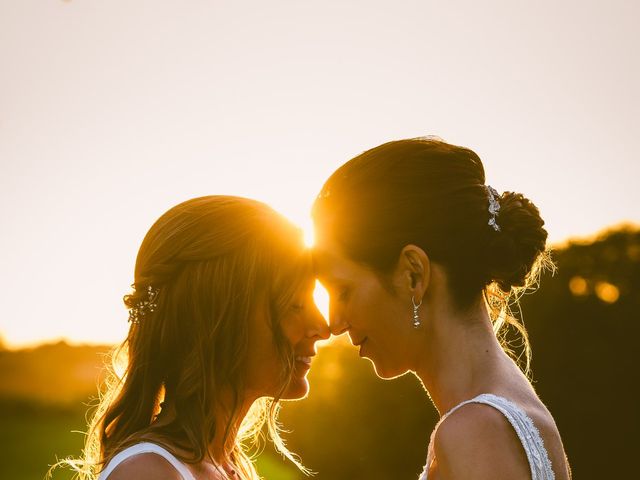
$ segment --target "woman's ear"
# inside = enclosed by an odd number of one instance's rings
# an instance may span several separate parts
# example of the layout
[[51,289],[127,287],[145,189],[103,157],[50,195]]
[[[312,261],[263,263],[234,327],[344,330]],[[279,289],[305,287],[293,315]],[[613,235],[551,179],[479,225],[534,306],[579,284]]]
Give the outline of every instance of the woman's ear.
[[404,247],[401,252],[399,257],[395,275],[396,279],[396,285],[419,302],[423,297],[429,285],[431,270],[429,257],[423,249],[413,244],[409,244]]

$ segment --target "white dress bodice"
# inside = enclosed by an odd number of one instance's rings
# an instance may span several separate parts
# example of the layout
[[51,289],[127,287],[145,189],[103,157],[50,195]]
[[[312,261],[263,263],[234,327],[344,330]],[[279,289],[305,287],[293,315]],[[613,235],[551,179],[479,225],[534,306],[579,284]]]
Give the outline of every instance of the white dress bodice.
[[555,480],[554,472],[542,439],[537,428],[532,421],[522,409],[512,402],[503,397],[491,394],[481,394],[474,398],[460,403],[442,416],[432,433],[428,449],[427,461],[423,472],[419,480],[427,480],[428,472],[434,458],[434,439],[438,426],[450,415],[462,406],[471,403],[479,403],[488,405],[500,411],[507,419],[514,429],[525,451],[530,467],[532,480]]
[[154,453],[166,459],[180,474],[184,480],[196,480],[193,475],[185,465],[166,449],[156,444],[148,442],[143,442],[131,446],[121,451],[112,458],[100,474],[98,480],[106,480],[116,467],[125,460],[136,455],[146,453]]

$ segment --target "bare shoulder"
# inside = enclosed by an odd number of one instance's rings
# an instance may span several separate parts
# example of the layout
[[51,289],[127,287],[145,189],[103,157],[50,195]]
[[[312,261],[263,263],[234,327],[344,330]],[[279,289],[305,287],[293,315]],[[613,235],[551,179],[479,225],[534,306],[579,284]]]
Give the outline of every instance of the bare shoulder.
[[526,455],[514,429],[503,415],[491,406],[473,403],[465,405],[446,418],[439,426],[434,439],[434,450],[438,472],[441,477],[449,479],[499,480],[504,479],[516,480],[530,478],[530,469]]
[[134,478],[140,480],[150,480],[154,479],[169,480],[183,480],[181,475],[166,459],[159,455],[152,453],[142,453],[128,458],[118,465],[109,476],[109,480],[124,480]]
[[538,430],[554,470],[556,480],[571,479],[571,474],[569,465],[561,438],[560,433],[553,417],[544,404],[538,400],[538,405],[527,413]]

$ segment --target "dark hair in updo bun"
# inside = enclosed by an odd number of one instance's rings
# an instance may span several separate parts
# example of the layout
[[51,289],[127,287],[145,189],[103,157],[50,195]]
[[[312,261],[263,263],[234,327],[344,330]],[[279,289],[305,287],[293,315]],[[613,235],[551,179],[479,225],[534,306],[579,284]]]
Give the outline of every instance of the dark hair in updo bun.
[[313,213],[317,239],[329,238],[336,242],[350,258],[371,268],[384,276],[392,271],[403,248],[410,243],[421,247],[432,260],[446,269],[452,295],[460,308],[468,307],[483,294],[490,307],[497,332],[504,322],[514,324],[523,336],[528,359],[529,349],[524,328],[509,315],[509,296],[522,291],[537,281],[537,274],[541,266],[549,262],[545,247],[547,233],[543,227],[544,223],[535,205],[519,193],[506,192],[498,198],[500,209],[496,217],[499,231],[490,226],[489,197],[482,160],[472,150],[429,137],[392,141],[366,151],[341,166],[326,182],[314,205]]
[[500,209],[497,221],[501,230],[491,237],[487,244],[486,252],[488,280],[496,282],[504,292],[510,292],[513,287],[525,287],[536,262],[546,247],[547,232],[543,227],[544,223],[537,207],[520,193],[505,192],[499,197]]

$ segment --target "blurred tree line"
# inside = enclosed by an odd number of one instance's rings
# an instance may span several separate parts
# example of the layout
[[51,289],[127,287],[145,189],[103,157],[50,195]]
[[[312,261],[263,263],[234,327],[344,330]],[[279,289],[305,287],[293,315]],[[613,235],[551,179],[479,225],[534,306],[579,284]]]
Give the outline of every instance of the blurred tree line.
[[[553,256],[558,268],[555,275],[545,274],[538,291],[521,299],[521,308],[533,349],[533,378],[536,389],[556,419],[576,479],[635,478],[636,431],[638,427],[636,343],[638,339],[640,299],[640,230],[620,227],[587,242],[574,242],[555,249]],[[280,417],[288,446],[315,472],[317,480],[388,480],[417,479],[425,460],[429,436],[438,416],[425,391],[411,374],[388,382],[377,378],[369,361],[361,359],[345,337],[321,348],[310,373],[311,393],[305,401],[285,402]],[[79,454],[84,436],[69,431],[85,429],[86,398],[95,390],[107,348],[72,347],[62,343],[22,351],[0,350],[0,478],[41,479],[50,464],[62,456]],[[275,455],[270,445],[258,459],[258,467],[268,480],[290,480],[305,477]],[[61,471],[53,478],[71,478]]]

